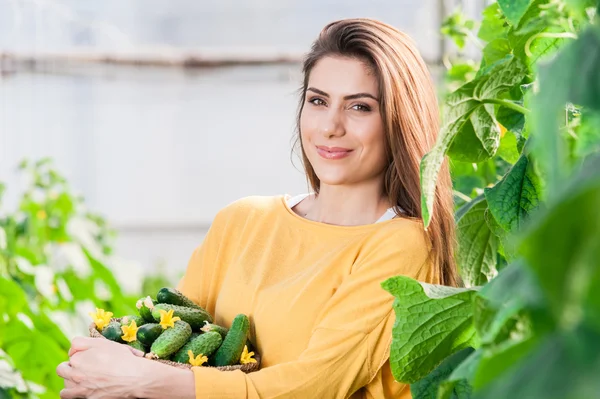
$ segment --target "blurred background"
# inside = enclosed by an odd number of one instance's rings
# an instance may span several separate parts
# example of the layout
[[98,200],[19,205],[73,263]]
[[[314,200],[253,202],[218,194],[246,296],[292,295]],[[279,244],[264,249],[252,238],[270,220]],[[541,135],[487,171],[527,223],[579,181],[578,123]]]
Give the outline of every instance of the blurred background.
[[5,209],[15,208],[27,183],[16,168],[23,159],[37,160],[50,156],[56,170],[64,176],[74,192],[82,194],[87,207],[104,216],[116,232],[114,253],[128,262],[127,270],[114,270],[117,275],[136,273],[161,274],[172,281],[182,273],[193,249],[200,243],[216,212],[233,200],[249,195],[298,194],[307,190],[298,156],[292,156],[294,121],[300,83],[300,60],[325,23],[345,17],[372,17],[389,23],[412,35],[437,82],[441,77],[444,58],[458,49],[440,35],[440,24],[457,7],[469,18],[478,18],[486,4],[481,0],[455,1],[432,0],[326,1],[263,1],[259,0],[206,2],[141,0],[122,1],[52,0],[0,0],[0,180],[6,184]]
[[65,384],[54,369],[67,358],[71,338],[96,330],[104,310],[116,317],[139,314],[136,304],[141,297],[154,296],[162,286],[175,286],[219,210],[239,198],[252,195],[300,194],[308,190],[299,158],[293,152],[302,58],[326,23],[349,17],[371,17],[393,25],[413,37],[436,83],[442,120],[461,122],[444,124],[436,151],[422,161],[425,225],[432,212],[427,200],[435,192],[436,166],[447,154],[450,161],[457,235],[456,264],[465,290],[445,286],[433,303],[409,289],[393,294],[409,312],[391,346],[402,350],[393,362],[396,380],[410,383],[416,399],[440,396],[470,399],[472,391],[479,398],[578,399],[599,397],[600,341],[600,212],[600,81],[600,2],[596,0],[328,0],[224,0],[212,2],[139,0],[0,0],[0,399],[56,399]]

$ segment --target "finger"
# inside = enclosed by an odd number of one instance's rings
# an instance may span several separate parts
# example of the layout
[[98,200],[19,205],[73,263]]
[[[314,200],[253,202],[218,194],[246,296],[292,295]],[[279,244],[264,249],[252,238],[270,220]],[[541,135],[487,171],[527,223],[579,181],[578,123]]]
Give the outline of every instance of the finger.
[[73,338],[71,342],[71,350],[74,352],[90,349],[90,348],[95,346],[102,340],[96,339],[98,338],[84,337],[79,336],[74,338]]
[[130,346],[127,346],[129,349],[135,356],[140,357],[144,357],[145,353],[142,351],[134,348]]
[[60,391],[60,398],[63,399],[73,399],[86,398],[86,393],[83,389],[79,388],[66,388]]
[[72,369],[68,362],[62,362],[57,366],[56,371],[57,375],[62,378],[66,379],[70,379],[72,375]]

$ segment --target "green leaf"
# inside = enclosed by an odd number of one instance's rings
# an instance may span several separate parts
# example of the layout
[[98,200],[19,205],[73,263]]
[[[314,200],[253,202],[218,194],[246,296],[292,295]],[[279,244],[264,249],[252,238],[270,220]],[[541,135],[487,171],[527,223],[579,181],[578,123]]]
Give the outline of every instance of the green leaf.
[[505,20],[505,18],[500,9],[497,2],[494,2],[483,10],[483,17],[478,34],[478,37],[488,42],[491,42],[496,39],[506,38],[506,35],[509,27]]
[[564,117],[564,105],[568,102],[584,106],[596,111],[600,110],[600,74],[596,71],[600,70],[600,27],[590,27],[582,33],[577,41],[568,44],[551,63],[540,66],[539,71],[540,90],[534,101],[532,117],[537,137],[532,143],[537,154],[545,176],[548,175],[548,189],[551,194],[563,183],[569,171],[567,160],[566,142],[558,133],[557,118]]
[[[557,323],[564,327],[576,325],[588,312],[597,316],[600,312],[600,301],[591,299],[597,296],[597,289],[600,289],[600,278],[598,264],[600,257],[600,215],[598,208],[600,200],[600,154],[582,164],[580,172],[564,188],[556,200],[549,203],[550,209],[541,213],[535,222],[526,232],[519,246],[520,252],[536,275]],[[588,303],[595,303],[597,308],[585,309]]]
[[492,41],[485,46],[483,50],[483,58],[486,65],[492,64],[504,58],[512,52],[508,39],[504,38],[497,38]]
[[466,286],[469,287],[482,285],[491,280],[497,274],[496,263],[496,254],[498,246],[498,239],[490,230],[484,216],[488,205],[484,198],[472,201],[464,206],[459,212],[460,217],[457,222],[457,234],[458,242],[457,261],[461,275]]
[[520,21],[519,25],[514,27],[509,31],[507,36],[512,49],[515,56],[520,59],[530,68],[543,57],[549,55],[557,50],[562,46],[564,39],[553,37],[543,37],[546,33],[557,34],[564,34],[564,28],[556,24],[556,16],[543,11],[541,7],[547,7],[549,0],[534,0],[530,5]]
[[22,288],[13,281],[0,276],[0,307],[2,314],[14,315],[22,310],[27,304],[27,300]]
[[[500,131],[493,115],[493,104],[497,99],[498,95],[509,90],[515,85],[520,84],[525,75],[525,67],[516,59],[510,56],[483,70],[478,71],[481,75],[475,80],[464,85],[448,97],[446,122],[432,151],[425,155],[421,161],[420,172],[422,195],[422,213],[426,228],[431,219],[435,189],[438,174],[447,151],[459,161],[480,162],[494,155],[499,145],[500,139]],[[452,144],[458,138],[461,147]]]
[[494,399],[507,397],[508,392],[512,398],[542,399],[573,399],[596,398],[600,389],[600,380],[597,375],[600,368],[600,341],[597,334],[583,326],[574,331],[549,335],[532,351],[507,372],[501,375],[474,395],[474,399]]
[[540,310],[543,306],[543,294],[540,290],[534,275],[520,263],[514,263],[501,270],[498,276],[480,290],[474,299],[475,308],[474,319],[474,325],[483,344],[491,344],[503,341],[509,337],[514,340],[524,340],[530,336],[530,312]]
[[[445,359],[439,366],[423,379],[411,385],[411,391],[412,399],[434,399],[438,398],[438,390],[440,386],[457,367],[473,352],[473,348],[466,348]],[[446,388],[445,397],[455,399],[467,399],[471,397],[471,388],[466,381],[455,381],[452,385],[451,389]]]
[[507,340],[496,346],[481,349],[481,354],[478,364],[471,381],[473,387],[477,390],[493,381],[520,361],[530,354],[538,342],[533,336],[523,340]]
[[506,18],[508,22],[512,25],[518,25],[521,19],[524,15],[531,1],[532,0],[498,0],[499,6]]
[[395,379],[400,382],[413,383],[424,378],[447,357],[456,352],[465,348],[478,346],[478,339],[473,326],[472,317],[472,299],[476,291],[469,289],[456,288],[422,283],[405,276],[396,276],[383,282],[382,287],[396,297],[394,304],[396,319],[393,329],[393,338],[390,359],[391,368]]
[[542,186],[539,178],[534,171],[533,166],[526,155],[522,155],[517,162],[504,177],[504,178],[493,187],[484,189],[485,196],[488,202],[490,211],[500,226],[509,232],[514,232],[519,230],[529,218],[530,214],[536,211],[539,206],[542,194]]
[[498,150],[497,155],[506,161],[512,164],[516,163],[518,161],[520,154],[518,148],[516,135],[510,132],[506,132],[502,138],[501,137],[500,146]]

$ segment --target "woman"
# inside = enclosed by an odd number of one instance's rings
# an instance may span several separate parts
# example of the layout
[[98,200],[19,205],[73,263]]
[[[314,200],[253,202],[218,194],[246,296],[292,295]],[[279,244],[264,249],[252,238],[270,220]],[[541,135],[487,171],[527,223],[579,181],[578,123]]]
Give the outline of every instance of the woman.
[[434,145],[438,128],[437,101],[428,71],[411,39],[390,26],[367,18],[333,22],[324,28],[304,62],[304,81],[297,121],[301,152],[312,195],[243,198],[219,212],[202,244],[194,253],[178,289],[215,315],[217,323],[229,326],[237,313],[248,314],[252,322],[251,342],[262,356],[262,370],[248,374],[198,367],[182,370],[144,359],[134,349],[102,339],[74,338],[69,360],[56,369],[66,382],[61,398],[410,398],[409,387],[393,380],[389,363],[392,327],[395,321],[392,296],[380,287],[385,279],[402,274],[427,282],[455,285],[457,277],[453,260],[454,235],[450,177],[445,164],[437,188],[435,214],[427,232],[422,228],[418,162]]

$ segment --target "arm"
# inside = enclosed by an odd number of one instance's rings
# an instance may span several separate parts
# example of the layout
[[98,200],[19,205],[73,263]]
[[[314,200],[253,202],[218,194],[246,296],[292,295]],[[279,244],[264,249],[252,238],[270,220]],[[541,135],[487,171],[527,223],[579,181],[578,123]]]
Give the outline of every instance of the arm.
[[[247,375],[240,371],[222,372],[213,368],[193,367],[195,398],[268,398],[293,397],[304,398],[313,397],[346,398],[370,382],[388,359],[391,340],[391,331],[396,318],[392,310],[393,298],[381,288],[381,282],[394,275],[402,274],[423,280],[429,278],[427,265],[428,249],[423,240],[416,235],[402,234],[370,249],[366,255],[359,257],[352,273],[345,279],[319,315],[308,346],[297,360],[272,366]],[[140,396],[146,398],[159,398],[174,394],[175,389],[185,389],[188,394],[191,384],[190,371],[171,370],[167,377],[154,381],[148,379],[141,388]],[[390,251],[390,241],[394,241],[394,247]]]

